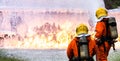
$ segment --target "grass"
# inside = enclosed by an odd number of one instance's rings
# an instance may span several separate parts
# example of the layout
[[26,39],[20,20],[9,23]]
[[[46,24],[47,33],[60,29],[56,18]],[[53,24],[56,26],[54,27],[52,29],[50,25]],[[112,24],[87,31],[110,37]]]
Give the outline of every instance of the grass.
[[1,56],[0,59],[0,61],[24,61],[16,58],[6,57]]
[[13,57],[8,57],[3,50],[0,49],[0,61],[23,61],[25,60]]
[[116,51],[114,52],[113,52],[109,55],[108,60],[109,61],[120,61],[120,51]]

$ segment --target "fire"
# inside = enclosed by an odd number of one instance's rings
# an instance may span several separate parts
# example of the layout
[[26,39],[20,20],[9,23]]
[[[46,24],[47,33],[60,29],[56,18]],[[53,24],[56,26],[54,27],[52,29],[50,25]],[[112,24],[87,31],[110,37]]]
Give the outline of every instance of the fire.
[[[74,15],[71,13],[67,12],[63,13],[59,13],[59,12],[56,14],[44,12],[44,16],[45,14],[46,16],[47,17],[41,16],[35,17],[34,15],[29,17],[27,12],[26,14],[24,11],[25,20],[30,20],[26,22],[29,23],[27,22],[31,21],[30,24],[26,24],[31,27],[35,27],[33,28],[32,29],[28,27],[28,30],[27,28],[27,26],[22,24],[23,25],[19,26],[19,29],[16,29],[22,32],[19,32],[20,34],[21,35],[25,33],[20,30],[22,30],[27,29],[28,31],[28,33],[24,36],[23,36],[15,35],[13,38],[13,36],[9,38],[10,37],[4,38],[5,37],[0,37],[0,47],[3,48],[11,48],[28,49],[50,49],[54,48],[59,49],[63,49],[67,48],[68,45],[73,38],[74,36],[75,38],[75,29],[76,25],[82,22],[89,26],[90,27],[87,22],[88,22],[89,18],[89,17],[85,16],[89,13],[85,13],[80,11],[81,12],[80,14],[78,10],[76,14],[73,12],[75,15]],[[88,32],[92,35],[92,39],[94,39],[94,35],[96,34],[92,31]],[[38,12],[35,11],[35,13],[33,10],[33,14]],[[118,37],[118,42],[120,39],[120,37]],[[38,13],[42,15],[43,15],[43,13]],[[32,17],[36,18],[34,19],[30,18]],[[39,26],[36,25],[40,24]],[[22,29],[20,28],[24,28],[25,29]],[[57,23],[58,25],[55,24]],[[40,23],[39,21],[40,19]],[[34,23],[35,25],[33,25]],[[41,22],[42,21],[44,22]],[[119,21],[118,22],[119,24]],[[51,23],[52,22],[54,23]],[[8,27],[8,24],[7,25]],[[119,30],[119,27],[118,28]],[[25,31],[26,33],[26,30]]]
[[[65,49],[68,45],[68,44],[75,35],[74,34],[72,30],[74,29],[70,28],[72,25],[71,23],[61,26],[58,25],[58,27],[54,25],[56,24],[54,24],[52,25],[48,23],[45,23],[45,24],[39,27],[35,27],[33,31],[31,30],[29,30],[29,32],[26,37],[19,39],[19,37],[11,38],[5,38],[3,42],[1,43],[3,48],[12,48],[27,49],[52,49],[50,48],[54,49],[52,48],[61,49]],[[64,27],[67,25],[67,28]]]
[[[65,25],[58,27],[60,26],[56,27],[55,25],[49,25],[51,24],[46,23],[46,24],[42,26],[37,28],[35,27],[36,28],[32,31],[31,29],[27,35],[28,36],[23,39],[18,39],[20,38],[16,36],[15,38],[5,38],[5,39],[0,41],[1,47],[6,48],[11,48],[9,49],[13,48],[26,49],[55,49],[53,48],[58,49],[63,49],[67,48],[68,45],[73,38],[73,37],[77,36],[74,34],[76,33],[71,30],[73,30],[71,26],[72,26],[72,23],[66,24],[68,28],[65,28]],[[91,34],[93,40],[94,38],[95,32],[90,31],[89,33]],[[116,46],[118,46],[117,48],[120,46],[118,45],[120,44],[116,43]],[[120,37],[119,36],[117,40],[119,40]],[[53,30],[52,26],[55,28]]]
[[[55,32],[51,33],[50,31],[50,34],[46,34],[49,36],[47,36],[44,34],[39,34],[31,32],[28,34],[28,36],[21,40],[20,40],[17,38],[9,38],[3,39],[5,40],[1,42],[3,48],[11,48],[9,49],[13,48],[26,49],[55,49],[53,48],[58,49],[63,49],[67,48],[68,45],[72,39],[75,35],[71,30],[67,31],[69,30],[63,29],[61,30],[57,31],[59,32],[53,33]],[[88,32],[91,33],[92,37],[93,40],[94,38],[95,32]],[[116,43],[116,46],[118,46],[118,43]],[[119,39],[120,38],[116,39],[119,40]],[[45,32],[47,32],[46,30]]]

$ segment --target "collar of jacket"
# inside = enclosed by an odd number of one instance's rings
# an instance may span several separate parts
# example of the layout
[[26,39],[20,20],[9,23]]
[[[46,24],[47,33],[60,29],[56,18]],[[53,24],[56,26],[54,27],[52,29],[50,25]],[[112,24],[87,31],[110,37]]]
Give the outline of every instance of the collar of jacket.
[[103,16],[98,19],[98,21],[100,21],[104,18],[109,18],[111,16]]
[[86,37],[91,35],[89,34],[81,34],[76,37],[79,37],[86,36]]

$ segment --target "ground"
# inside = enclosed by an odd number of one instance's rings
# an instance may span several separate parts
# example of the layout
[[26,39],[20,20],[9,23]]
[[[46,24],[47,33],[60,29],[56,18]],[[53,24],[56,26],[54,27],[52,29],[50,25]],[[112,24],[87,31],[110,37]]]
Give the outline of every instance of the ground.
[[[7,56],[11,57],[15,57],[23,59],[26,61],[68,61],[68,59],[66,53],[66,49],[4,49],[4,51],[5,51]],[[109,61],[120,61],[119,56],[120,58],[120,48],[119,50],[120,44],[118,43],[116,43],[116,51],[113,51],[112,47],[109,53],[108,60]]]

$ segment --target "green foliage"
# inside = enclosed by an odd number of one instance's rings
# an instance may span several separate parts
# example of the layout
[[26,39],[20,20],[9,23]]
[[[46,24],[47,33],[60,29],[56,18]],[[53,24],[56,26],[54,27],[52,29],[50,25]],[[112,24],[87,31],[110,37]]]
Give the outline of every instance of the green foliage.
[[120,6],[120,0],[111,0],[112,4],[111,4],[113,8],[118,8],[116,7]]
[[4,50],[1,50],[0,48],[0,61],[24,61],[24,60],[13,57],[9,57],[5,54]]
[[117,52],[113,52],[109,55],[108,60],[109,61],[120,61],[120,51],[115,51]]
[[120,0],[104,0],[105,5],[107,9],[111,9],[118,8],[120,5]]
[[0,61],[22,61],[22,60],[15,58],[8,57],[0,56]]

